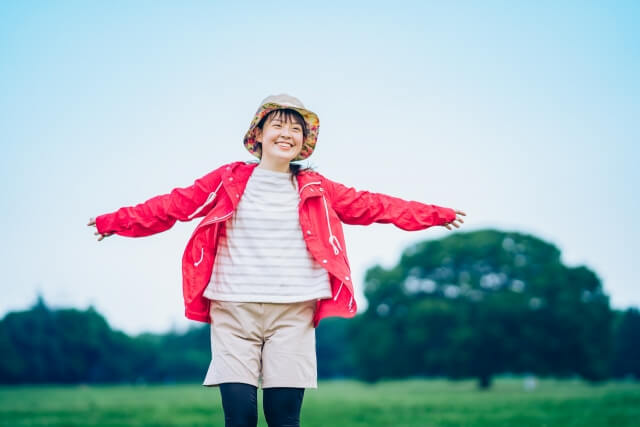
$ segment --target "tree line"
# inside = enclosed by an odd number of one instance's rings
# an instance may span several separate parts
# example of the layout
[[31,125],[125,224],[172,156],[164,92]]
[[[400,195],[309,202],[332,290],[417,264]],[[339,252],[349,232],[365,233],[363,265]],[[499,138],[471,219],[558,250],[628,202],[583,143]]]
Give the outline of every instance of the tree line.
[[[488,388],[494,375],[506,373],[561,377],[578,376],[596,382],[611,378],[640,378],[640,312],[635,307],[622,311],[613,310],[596,274],[585,266],[569,267],[563,265],[557,247],[531,235],[493,230],[451,234],[443,239],[421,242],[406,249],[395,267],[388,269],[376,265],[367,271],[364,286],[369,309],[352,319],[325,318],[316,331],[319,378],[350,377],[372,382],[382,379],[416,377],[477,378],[481,387]],[[8,313],[0,322],[0,384],[50,383],[175,382],[202,380],[211,359],[208,325],[198,326],[182,333],[128,335],[113,329],[95,309],[50,309],[41,297],[29,310]]]

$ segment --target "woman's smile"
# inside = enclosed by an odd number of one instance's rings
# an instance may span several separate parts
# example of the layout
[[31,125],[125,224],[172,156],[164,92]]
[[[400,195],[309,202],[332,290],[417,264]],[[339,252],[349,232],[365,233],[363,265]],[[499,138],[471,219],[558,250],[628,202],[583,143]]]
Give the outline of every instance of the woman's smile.
[[275,144],[281,148],[286,149],[288,149],[287,150],[293,147],[293,145],[292,143],[284,142],[279,142]]

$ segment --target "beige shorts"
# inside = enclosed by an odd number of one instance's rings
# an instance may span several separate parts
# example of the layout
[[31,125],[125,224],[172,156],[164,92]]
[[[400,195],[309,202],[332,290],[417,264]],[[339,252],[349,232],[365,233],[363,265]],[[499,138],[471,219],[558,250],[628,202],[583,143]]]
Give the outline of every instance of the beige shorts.
[[307,301],[292,303],[270,303],[211,301],[211,342],[212,358],[203,386],[217,386],[222,383],[235,382],[250,384],[258,387],[260,382],[262,388],[283,387],[317,388],[317,364],[313,320],[316,304],[316,299]]

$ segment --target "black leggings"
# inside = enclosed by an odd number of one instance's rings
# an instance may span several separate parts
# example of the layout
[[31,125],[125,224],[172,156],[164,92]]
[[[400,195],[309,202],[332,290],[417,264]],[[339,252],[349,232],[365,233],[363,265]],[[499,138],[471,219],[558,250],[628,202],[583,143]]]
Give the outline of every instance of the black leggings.
[[[239,383],[221,383],[220,388],[225,419],[225,427],[253,427],[257,426],[258,415],[257,410],[257,387],[249,384]],[[266,420],[269,427],[299,427],[299,418],[305,388],[276,387],[263,389],[263,407]]]

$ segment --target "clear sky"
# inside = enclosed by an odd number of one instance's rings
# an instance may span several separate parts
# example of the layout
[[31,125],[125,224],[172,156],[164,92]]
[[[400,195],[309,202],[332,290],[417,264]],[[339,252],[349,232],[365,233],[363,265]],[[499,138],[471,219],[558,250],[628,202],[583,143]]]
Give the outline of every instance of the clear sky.
[[[130,333],[184,328],[194,323],[183,318],[180,263],[182,251],[196,222],[180,223],[167,232],[138,240],[114,236],[97,243],[86,220],[188,184],[225,162],[252,159],[241,141],[259,102],[268,95],[285,92],[298,97],[321,118],[320,137],[310,163],[326,176],[350,186],[467,211],[465,231],[490,228],[531,233],[558,246],[567,265],[586,265],[599,275],[614,307],[640,306],[639,276],[636,263],[640,252],[640,229],[633,216],[640,208],[638,193],[640,147],[640,3],[634,1],[442,2],[272,2],[152,1],[6,1],[0,3],[0,217],[2,222],[0,314],[29,307],[40,292],[52,306],[96,307],[114,327]],[[344,226],[355,285],[361,293],[365,270],[378,262],[390,267],[409,243],[452,234],[441,226],[413,233],[379,224],[367,227]],[[360,309],[367,306],[360,294]]]

